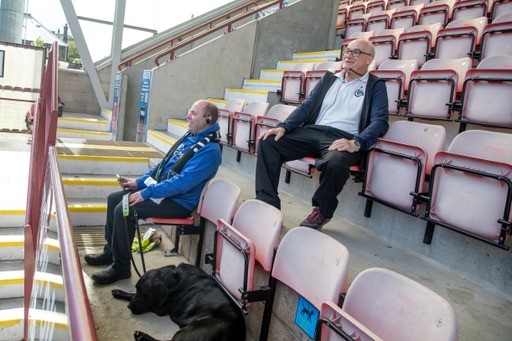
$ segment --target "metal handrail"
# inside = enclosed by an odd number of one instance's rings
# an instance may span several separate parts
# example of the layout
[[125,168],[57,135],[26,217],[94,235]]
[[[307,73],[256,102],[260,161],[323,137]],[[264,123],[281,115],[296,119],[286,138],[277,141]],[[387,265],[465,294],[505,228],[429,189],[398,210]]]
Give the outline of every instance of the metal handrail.
[[165,40],[165,41],[145,50],[140,52],[129,58],[121,62],[118,66],[118,70],[122,71],[127,68],[132,66],[134,61],[142,59],[144,56],[148,56],[158,51],[167,46],[171,46],[176,43],[178,43],[188,38],[198,31],[204,27],[207,31],[212,28],[215,22],[224,18],[229,18],[234,14],[242,10],[247,11],[252,7],[258,6],[258,4],[264,0],[256,0],[235,8],[228,12],[217,16],[211,19],[207,23],[202,23],[196,26],[170,38]]
[[181,42],[177,45],[164,52],[159,54],[154,58],[154,62],[156,66],[161,66],[159,61],[162,57],[169,56],[168,61],[175,59],[175,52],[184,46],[194,42],[220,30],[227,29],[226,33],[233,32],[233,25],[239,21],[253,15],[259,11],[272,7],[279,4],[279,9],[282,9],[284,0],[277,0],[268,3],[244,14],[236,18],[223,23],[221,25],[213,27],[209,30],[206,31],[196,36],[192,36],[191,38]]

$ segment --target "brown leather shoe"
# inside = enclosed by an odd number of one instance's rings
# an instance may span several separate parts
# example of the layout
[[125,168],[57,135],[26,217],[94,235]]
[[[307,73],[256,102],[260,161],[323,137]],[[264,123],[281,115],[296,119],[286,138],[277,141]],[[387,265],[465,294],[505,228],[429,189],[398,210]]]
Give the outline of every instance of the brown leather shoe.
[[102,253],[90,254],[86,254],[84,257],[85,262],[90,265],[95,266],[105,265],[109,265],[113,263],[112,255],[111,253],[101,252]]

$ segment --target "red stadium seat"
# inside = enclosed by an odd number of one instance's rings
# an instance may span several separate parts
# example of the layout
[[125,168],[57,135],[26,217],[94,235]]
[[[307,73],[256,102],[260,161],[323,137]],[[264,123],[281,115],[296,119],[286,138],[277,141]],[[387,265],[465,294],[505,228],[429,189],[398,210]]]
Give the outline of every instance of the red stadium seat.
[[397,48],[397,59],[416,59],[418,62],[418,66],[421,67],[430,57],[431,53],[435,48],[435,44],[439,30],[442,28],[442,24],[436,23],[437,24],[421,25],[415,25],[407,32],[400,35]]
[[487,17],[479,17],[481,18],[452,20],[445,29],[441,29],[438,33],[435,50],[435,58],[442,58],[446,59],[461,58],[475,55],[476,47],[480,45],[480,42],[484,28],[487,23]]
[[421,3],[421,4],[409,6],[405,6],[397,10],[392,16],[389,28],[403,28],[405,32],[409,30],[412,27],[417,24],[417,19],[419,15],[420,11],[425,5]]
[[255,123],[255,153],[257,153],[258,147],[259,142],[258,137],[264,134],[264,133],[272,128],[277,126],[277,124],[285,120],[288,115],[297,108],[295,106],[280,104],[276,104],[269,109],[268,113],[264,116],[257,116]]
[[304,79],[306,71],[314,69],[315,63],[299,63],[295,65],[293,70],[284,70],[283,75],[280,96],[281,96],[280,101],[286,103],[297,104],[303,101],[303,93]]
[[378,68],[382,62],[391,58],[395,55],[398,41],[400,35],[404,32],[404,28],[395,28],[393,29],[388,29],[380,31],[369,39],[374,46],[375,50],[374,63],[375,61],[375,67]]
[[512,196],[512,142],[512,134],[477,130],[469,130],[459,134],[454,138],[446,152],[440,152],[435,157],[431,175],[428,194],[426,198],[427,204],[424,218],[427,222],[424,239],[424,243],[431,244],[435,226],[439,225],[506,250],[510,248],[504,243],[510,235],[512,226],[511,200]]
[[487,8],[488,0],[462,0],[464,1],[459,1],[454,4],[452,12],[452,20],[466,19],[470,19],[482,17],[487,17]]
[[480,58],[484,59],[491,56],[508,55],[512,55],[512,44],[510,43],[512,39],[512,21],[506,21],[502,22],[499,18],[507,18],[504,16],[500,16],[494,20],[492,24],[486,25],[483,31],[480,52]]
[[232,140],[231,136],[231,132],[232,116],[234,112],[239,111],[243,111],[246,104],[246,100],[236,99],[232,99],[227,102],[224,108],[219,109],[218,123],[220,127],[221,143],[228,145],[231,145]]
[[381,11],[377,13],[373,13],[368,19],[366,23],[366,27],[365,31],[372,31],[378,32],[389,28],[389,24],[391,19],[392,14],[397,10],[395,9],[389,9],[391,10]]
[[426,24],[441,23],[445,25],[451,20],[452,10],[456,0],[437,0],[430,3],[423,8],[421,10],[418,16],[418,24]]
[[265,116],[268,108],[269,104],[265,102],[249,102],[242,112],[234,112],[232,120],[233,121],[232,128],[232,146],[236,149],[247,152],[254,152],[255,129],[254,125],[256,116]]

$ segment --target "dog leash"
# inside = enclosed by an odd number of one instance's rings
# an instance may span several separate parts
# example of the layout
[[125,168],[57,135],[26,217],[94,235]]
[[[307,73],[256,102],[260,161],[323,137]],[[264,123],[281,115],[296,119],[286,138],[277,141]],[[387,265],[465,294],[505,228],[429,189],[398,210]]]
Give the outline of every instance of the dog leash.
[[[122,201],[122,207],[124,222],[125,223],[126,237],[128,247],[131,252],[131,247],[132,243],[128,237],[128,225],[127,221],[129,214],[129,198],[130,192],[129,194],[124,195]],[[133,211],[135,222],[135,226],[138,240],[139,244],[143,273],[147,272],[144,259],[144,252],[142,248],[142,243],[139,224],[138,221],[138,214],[135,208],[133,207]],[[133,266],[135,271],[140,278],[142,276],[139,271],[134,260],[132,251],[130,254],[131,262]]]

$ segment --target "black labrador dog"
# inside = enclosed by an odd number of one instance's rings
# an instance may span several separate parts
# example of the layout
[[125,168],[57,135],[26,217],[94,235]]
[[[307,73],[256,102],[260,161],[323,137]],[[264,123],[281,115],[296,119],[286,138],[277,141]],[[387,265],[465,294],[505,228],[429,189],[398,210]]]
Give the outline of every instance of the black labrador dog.
[[[225,294],[217,285],[213,277],[205,273],[201,268],[188,264],[182,263],[177,266],[172,265],[147,271],[136,283],[136,293],[130,293],[116,289],[112,290],[112,294],[116,298],[130,301],[128,308],[135,314],[142,314],[150,311],[160,316],[169,314],[172,321],[176,323],[181,329],[173,336],[172,341],[244,341],[246,336],[245,320],[241,311]],[[134,333],[135,340],[142,341],[157,340],[139,330]]]

